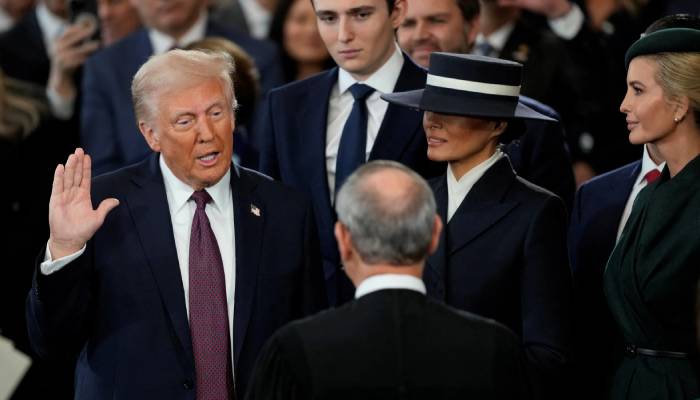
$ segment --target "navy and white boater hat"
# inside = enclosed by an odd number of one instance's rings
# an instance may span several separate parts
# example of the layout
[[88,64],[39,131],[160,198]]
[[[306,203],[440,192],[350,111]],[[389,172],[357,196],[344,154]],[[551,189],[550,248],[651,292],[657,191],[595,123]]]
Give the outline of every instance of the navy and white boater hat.
[[522,76],[522,65],[515,62],[483,56],[437,52],[430,55],[430,64],[425,89],[381,95],[381,98],[391,103],[438,113],[474,117],[504,119],[533,119],[555,121],[551,118],[538,112],[519,102],[519,98]]

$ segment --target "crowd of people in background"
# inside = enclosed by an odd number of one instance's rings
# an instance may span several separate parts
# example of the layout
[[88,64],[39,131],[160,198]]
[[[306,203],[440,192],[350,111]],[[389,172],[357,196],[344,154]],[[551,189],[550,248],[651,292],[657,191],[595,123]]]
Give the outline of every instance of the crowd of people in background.
[[[314,230],[300,235],[314,242],[320,287],[303,287],[332,308],[355,302],[362,308],[374,304],[355,292],[371,274],[365,270],[379,264],[392,277],[398,264],[416,267],[404,287],[416,287],[435,302],[417,306],[416,299],[372,299],[388,319],[386,307],[411,306],[413,311],[443,313],[442,303],[474,320],[473,336],[491,332],[504,348],[520,344],[516,365],[494,363],[494,374],[508,371],[509,390],[483,389],[483,398],[561,398],[672,399],[700,398],[699,318],[700,232],[700,2],[691,0],[0,0],[0,172],[6,188],[0,202],[0,250],[5,255],[0,286],[0,333],[35,360],[13,399],[74,398],[77,385],[88,386],[85,347],[43,354],[27,331],[26,294],[48,279],[38,279],[50,232],[48,207],[57,165],[88,161],[93,176],[116,173],[161,151],[161,144],[135,93],[142,89],[134,80],[148,60],[165,54],[187,62],[186,51],[226,54],[236,67],[228,70],[234,90],[233,163],[257,182],[259,173],[281,182],[299,199],[299,211],[309,207]],[[347,310],[289,327],[272,336],[274,328],[324,308],[317,302],[293,310],[263,328],[253,347],[228,351],[244,357],[245,372],[234,361],[235,395],[270,399],[321,396],[300,384],[314,382],[329,393],[339,383],[318,378],[335,350],[344,359],[354,355],[331,341],[312,340],[319,330],[334,330],[333,319],[342,317],[377,331],[399,329],[359,319]],[[369,196],[375,203],[362,204],[361,214],[391,214],[390,202],[398,201],[386,187],[368,185],[379,176],[396,180],[394,189],[417,202],[431,192],[438,223],[425,223],[422,251],[409,262],[380,258],[368,263],[369,245],[358,242],[357,223],[393,224],[398,219],[354,217],[347,203]],[[359,230],[379,241],[416,232],[397,228],[394,233]],[[329,355],[306,354],[294,345],[326,347]],[[153,92],[172,77],[151,71]],[[475,357],[490,366],[494,356],[487,346]],[[403,368],[407,376],[450,374]],[[414,388],[425,397],[439,386],[437,377],[428,387]],[[409,203],[400,215],[418,219]],[[249,213],[260,218],[260,204],[251,203]],[[354,356],[372,359],[360,345]],[[264,312],[267,303],[255,303],[252,309]],[[195,72],[171,68],[186,77]],[[450,317],[435,323],[456,324]],[[75,364],[84,367],[76,379]]]

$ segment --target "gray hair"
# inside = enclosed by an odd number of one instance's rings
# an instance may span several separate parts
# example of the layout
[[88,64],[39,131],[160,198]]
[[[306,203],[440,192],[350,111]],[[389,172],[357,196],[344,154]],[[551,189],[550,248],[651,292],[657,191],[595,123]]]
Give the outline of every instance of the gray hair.
[[[393,161],[374,161],[363,165],[350,176],[338,192],[335,205],[339,221],[348,229],[353,244],[363,262],[369,264],[386,263],[399,266],[418,262],[426,258],[429,252],[436,213],[436,205],[433,193],[425,181],[418,174],[401,164]],[[375,175],[391,170],[399,172],[406,177],[407,183],[395,192],[388,192]]]
[[225,95],[234,111],[237,107],[231,75],[235,72],[234,60],[229,55],[223,52],[216,52],[193,50],[183,50],[177,49],[162,54],[153,56],[144,64],[140,68],[134,77],[131,85],[132,99],[137,122],[143,120],[149,120],[156,115],[157,98],[170,91],[182,89],[188,86],[210,79],[218,79],[223,86]]

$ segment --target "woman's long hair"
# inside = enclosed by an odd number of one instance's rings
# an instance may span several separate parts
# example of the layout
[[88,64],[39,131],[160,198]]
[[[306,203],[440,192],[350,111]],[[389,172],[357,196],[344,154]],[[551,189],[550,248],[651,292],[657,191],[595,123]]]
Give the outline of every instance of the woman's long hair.
[[47,112],[48,108],[47,103],[42,88],[36,85],[7,77],[0,70],[0,138],[11,140],[20,140],[25,138],[31,134],[37,127],[41,121],[41,117]]

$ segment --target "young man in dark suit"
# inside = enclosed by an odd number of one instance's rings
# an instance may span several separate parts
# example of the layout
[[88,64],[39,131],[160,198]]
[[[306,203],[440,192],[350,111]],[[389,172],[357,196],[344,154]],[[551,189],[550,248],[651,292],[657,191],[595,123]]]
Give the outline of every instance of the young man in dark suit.
[[177,50],[151,58],[134,76],[134,102],[141,132],[154,153],[144,161],[91,181],[91,160],[80,148],[56,169],[49,211],[50,236],[42,263],[36,267],[33,289],[29,293],[27,311],[32,346],[40,354],[81,350],[76,369],[76,399],[229,399],[244,396],[255,358],[269,336],[283,324],[320,310],[325,304],[320,261],[310,202],[302,195],[255,172],[232,166],[235,97],[231,77],[233,62],[227,55]]
[[353,288],[340,272],[340,261],[332,232],[335,218],[332,206],[336,192],[345,177],[366,160],[385,159],[398,161],[412,168],[424,176],[436,176],[444,167],[427,159],[426,154],[427,145],[421,124],[422,113],[390,105],[381,99],[380,94],[423,87],[426,73],[399,50],[395,40],[394,31],[402,21],[405,11],[405,0],[313,0],[320,34],[338,67],[310,78],[272,91],[269,95],[262,113],[259,134],[261,144],[260,171],[309,194],[312,198],[320,236],[328,294],[331,304],[338,304],[351,299]]
[[421,278],[426,257],[437,248],[442,225],[431,190],[422,178],[402,164],[388,161],[373,161],[359,168],[343,185],[336,199],[338,218],[335,231],[345,272],[357,287],[355,300],[341,307],[286,326],[272,337],[260,357],[248,399],[383,399],[392,398],[457,399],[526,399],[528,392],[518,341],[510,331],[496,322],[454,309],[429,298]]
[[81,119],[81,143],[94,159],[95,174],[112,171],[141,160],[149,154],[148,146],[138,134],[130,96],[130,83],[136,71],[151,55],[163,53],[174,47],[182,47],[208,36],[221,36],[236,43],[252,56],[260,73],[262,90],[266,91],[282,83],[282,77],[278,52],[274,45],[218,25],[209,20],[206,10],[207,0],[186,0],[170,3],[166,6],[156,0],[130,0],[137,9],[145,27],[91,57],[86,64],[83,82],[83,95]]

